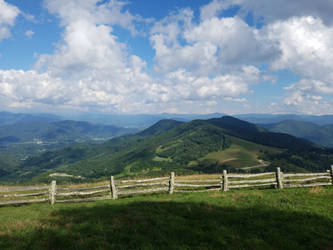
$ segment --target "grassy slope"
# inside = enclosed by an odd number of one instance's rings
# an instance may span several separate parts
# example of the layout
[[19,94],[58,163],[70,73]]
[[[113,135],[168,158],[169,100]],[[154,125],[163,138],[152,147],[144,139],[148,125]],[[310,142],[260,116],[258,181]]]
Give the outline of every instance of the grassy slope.
[[107,201],[92,203],[70,204],[58,204],[52,209],[48,204],[33,205],[14,208],[10,207],[0,208],[0,249],[9,249],[129,249],[259,249],[333,249],[333,202],[333,187],[325,188],[277,190],[263,190],[231,191],[227,193],[208,193],[176,194],[171,196],[167,194],[154,195],[120,199],[116,201]]
[[260,159],[264,151],[272,153],[277,153],[282,152],[282,150],[254,143],[240,139],[235,137],[231,137],[231,141],[232,143],[230,147],[222,151],[212,152],[199,159],[198,161],[192,162],[189,164],[194,165],[208,159],[209,160],[214,160],[218,162],[218,164],[225,165],[231,168],[241,168],[255,166],[259,164],[258,160]]

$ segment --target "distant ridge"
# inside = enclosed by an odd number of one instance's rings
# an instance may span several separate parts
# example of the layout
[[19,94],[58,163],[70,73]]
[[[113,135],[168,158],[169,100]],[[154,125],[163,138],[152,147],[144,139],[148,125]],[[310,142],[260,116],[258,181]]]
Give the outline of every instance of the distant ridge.
[[333,124],[327,125],[318,125],[310,122],[291,120],[285,120],[277,123],[267,124],[260,125],[271,131],[276,132],[286,133],[294,136],[306,139],[313,142],[324,146],[333,148]]
[[277,123],[286,120],[292,120],[308,122],[314,123],[318,125],[324,125],[333,124],[333,115],[311,115],[299,114],[301,115],[295,114],[240,114],[238,115],[234,115],[234,117],[253,123],[258,124],[264,124]]
[[207,121],[212,124],[221,128],[226,129],[228,134],[247,140],[264,145],[282,148],[297,148],[302,150],[314,147],[314,144],[304,139],[299,139],[293,136],[283,133],[274,133],[267,130],[259,126],[236,118],[229,116],[223,116],[225,117],[211,119]]
[[18,123],[22,123],[41,122],[52,122],[61,120],[62,118],[59,116],[48,114],[30,114],[18,113],[14,113],[2,111],[1,113],[0,111],[0,125],[8,125]]

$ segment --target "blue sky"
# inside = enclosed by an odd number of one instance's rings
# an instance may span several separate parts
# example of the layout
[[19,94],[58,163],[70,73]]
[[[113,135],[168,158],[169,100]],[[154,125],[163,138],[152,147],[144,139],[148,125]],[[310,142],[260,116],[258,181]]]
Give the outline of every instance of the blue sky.
[[333,3],[325,0],[278,0],[274,1],[256,0],[137,0],[133,1],[61,0],[38,0],[32,1],[10,0],[0,0],[0,109],[9,111],[62,113],[67,112],[136,113],[203,113],[218,112],[231,114],[242,113],[288,113],[333,114],[333,105]]

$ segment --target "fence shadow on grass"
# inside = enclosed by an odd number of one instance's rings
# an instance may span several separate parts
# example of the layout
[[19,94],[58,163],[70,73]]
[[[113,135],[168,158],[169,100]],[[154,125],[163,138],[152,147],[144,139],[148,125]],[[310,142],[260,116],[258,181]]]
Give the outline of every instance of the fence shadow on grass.
[[0,248],[33,249],[333,249],[333,221],[320,216],[285,210],[282,211],[265,206],[244,208],[212,206],[204,203],[167,202],[135,202],[127,204],[105,202],[91,206],[84,206],[56,208],[51,217],[41,220],[39,228],[32,231],[24,230],[9,234],[4,233],[0,234]]

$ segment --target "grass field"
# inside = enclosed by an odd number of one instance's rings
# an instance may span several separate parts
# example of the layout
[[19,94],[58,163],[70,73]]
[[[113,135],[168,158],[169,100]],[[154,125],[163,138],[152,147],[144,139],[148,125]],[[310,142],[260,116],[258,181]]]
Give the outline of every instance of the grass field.
[[196,165],[200,162],[206,160],[214,160],[221,164],[227,165],[233,168],[243,168],[255,166],[259,164],[260,157],[263,153],[261,152],[267,151],[271,153],[278,153],[282,150],[274,148],[257,144],[250,142],[234,137],[232,137],[232,145],[228,148],[222,151],[209,153],[196,161],[192,161],[189,165],[191,166]]
[[106,201],[91,203],[69,204],[56,204],[53,209],[47,204],[38,204],[19,207],[0,207],[0,249],[333,249],[333,187],[322,188],[277,190],[254,190],[207,193],[177,194],[172,195],[164,194],[126,198],[113,201]]

